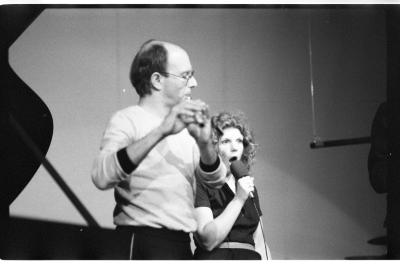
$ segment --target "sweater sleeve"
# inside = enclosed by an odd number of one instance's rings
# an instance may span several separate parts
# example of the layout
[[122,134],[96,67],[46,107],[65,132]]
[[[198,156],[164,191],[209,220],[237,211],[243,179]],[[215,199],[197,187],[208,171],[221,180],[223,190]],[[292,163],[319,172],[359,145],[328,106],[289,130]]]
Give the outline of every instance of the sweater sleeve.
[[130,175],[125,172],[121,165],[117,155],[117,152],[125,147],[134,140],[135,129],[131,122],[122,113],[118,112],[112,116],[104,132],[100,148],[100,152],[94,161],[91,174],[93,183],[100,189],[107,189],[113,187],[122,180],[126,179]]
[[206,186],[210,188],[218,188],[222,187],[225,182],[226,175],[227,171],[226,167],[222,160],[220,156],[218,156],[217,160],[214,164],[210,165],[206,165],[200,161],[200,152],[198,147],[196,143],[193,138],[192,148],[193,154],[193,167],[194,173],[196,180],[200,181]]
[[199,161],[199,163],[195,170],[196,178],[201,180],[206,185],[211,188],[220,188],[225,183],[225,179],[227,171],[225,165],[219,156],[218,157],[217,162],[219,162],[215,169],[213,167],[211,171],[205,170],[202,169],[200,165],[201,165]]

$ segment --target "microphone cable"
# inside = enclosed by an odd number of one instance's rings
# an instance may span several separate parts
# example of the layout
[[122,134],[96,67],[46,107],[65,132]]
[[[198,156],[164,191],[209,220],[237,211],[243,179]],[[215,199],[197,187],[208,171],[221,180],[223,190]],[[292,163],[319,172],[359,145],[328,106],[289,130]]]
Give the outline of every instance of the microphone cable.
[[264,233],[263,225],[261,219],[261,217],[255,202],[254,198],[251,198],[253,204],[255,208],[257,215],[259,219],[259,223],[261,227],[261,230],[263,238],[264,248],[265,246],[266,259],[269,260],[268,251],[266,243],[266,241]]

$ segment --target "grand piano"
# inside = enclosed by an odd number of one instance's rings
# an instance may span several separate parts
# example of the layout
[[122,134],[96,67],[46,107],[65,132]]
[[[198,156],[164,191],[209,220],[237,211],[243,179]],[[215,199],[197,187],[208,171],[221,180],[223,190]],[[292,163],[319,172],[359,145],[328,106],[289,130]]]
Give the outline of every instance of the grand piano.
[[[111,229],[102,229],[77,198],[45,156],[49,148],[53,133],[53,122],[51,112],[37,94],[15,74],[8,62],[8,50],[21,33],[38,17],[45,7],[41,5],[1,5],[0,10],[0,162],[1,166],[0,189],[0,257],[4,260],[67,259],[93,260],[98,259],[129,259],[129,236],[122,232]],[[9,207],[29,182],[41,165],[45,167],[87,222],[87,225],[78,225],[24,218],[10,217]]]

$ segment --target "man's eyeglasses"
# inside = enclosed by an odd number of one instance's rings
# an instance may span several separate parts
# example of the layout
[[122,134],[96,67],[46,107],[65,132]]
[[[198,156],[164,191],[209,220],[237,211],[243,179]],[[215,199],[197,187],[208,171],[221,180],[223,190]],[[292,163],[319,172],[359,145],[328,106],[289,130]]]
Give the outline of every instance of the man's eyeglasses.
[[182,75],[178,75],[166,72],[159,72],[164,75],[169,75],[179,78],[186,80],[186,85],[187,85],[189,81],[194,75],[194,71],[189,71],[191,72],[186,72],[186,73]]

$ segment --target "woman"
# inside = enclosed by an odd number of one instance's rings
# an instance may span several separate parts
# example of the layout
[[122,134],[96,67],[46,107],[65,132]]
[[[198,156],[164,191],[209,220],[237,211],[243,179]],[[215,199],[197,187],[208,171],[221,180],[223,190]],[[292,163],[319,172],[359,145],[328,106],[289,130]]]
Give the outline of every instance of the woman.
[[[235,160],[240,160],[250,169],[255,153],[255,146],[252,134],[243,117],[226,112],[222,112],[212,117],[213,133],[214,142],[220,155],[227,167],[228,171],[225,184],[220,189],[212,189],[200,182],[197,183],[197,189],[195,205],[196,209],[196,217],[198,224],[198,229],[194,236],[196,247],[194,258],[214,260],[219,259],[232,260],[269,259],[269,250],[264,239],[262,231],[261,212],[258,195],[253,183],[254,177],[246,176],[237,180],[230,172],[230,163]],[[255,198],[249,197],[251,194]]]

